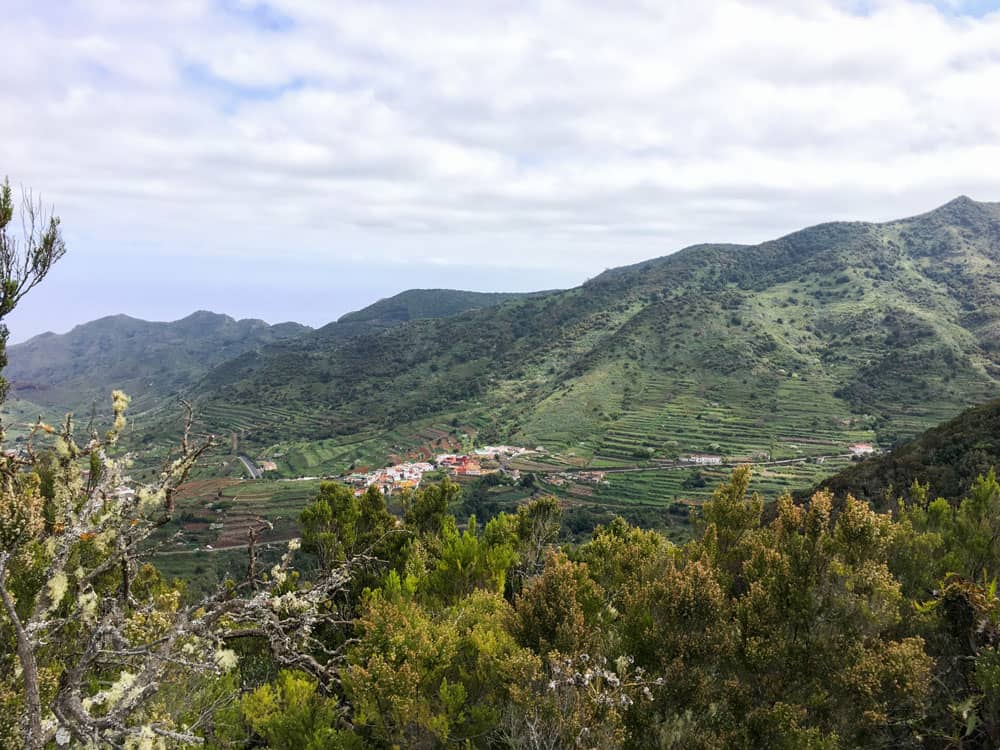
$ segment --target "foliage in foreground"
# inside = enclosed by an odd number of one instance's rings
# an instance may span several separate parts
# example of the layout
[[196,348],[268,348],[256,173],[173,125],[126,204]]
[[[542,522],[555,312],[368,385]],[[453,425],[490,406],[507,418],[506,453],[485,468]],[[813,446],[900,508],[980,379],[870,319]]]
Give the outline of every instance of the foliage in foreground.
[[[406,496],[404,518],[392,516],[374,489],[359,497],[343,486],[327,484],[302,515],[302,547],[314,570],[299,575],[287,564],[244,584],[231,582],[227,601],[271,600],[265,610],[287,608],[285,623],[310,622],[310,638],[286,641],[222,616],[170,657],[149,695],[131,695],[129,672],[103,661],[77,688],[96,719],[125,693],[132,713],[118,715],[125,730],[98,738],[119,746],[172,747],[196,738],[209,747],[333,748],[458,747],[506,748],[989,747],[1000,741],[1000,609],[996,583],[1000,561],[1000,486],[993,474],[980,478],[960,505],[928,499],[921,487],[911,488],[912,502],[882,514],[849,497],[836,512],[832,496],[822,491],[800,506],[783,496],[766,523],[762,498],[748,495],[749,469],[740,468],[703,509],[696,538],[682,547],[617,519],[580,546],[557,549],[559,507],[550,497],[461,530],[447,510],[458,490],[448,482]],[[94,627],[87,614],[67,621],[75,606],[99,614],[120,607],[121,578],[106,570],[106,584],[71,595],[41,576],[30,555],[4,581],[21,606],[51,609],[44,645],[36,650],[44,703],[73,678],[75,644]],[[197,621],[211,604],[186,607],[183,593],[146,568],[133,578],[127,623],[148,648],[182,611]],[[22,677],[11,651],[0,663],[4,748],[23,746],[16,717],[25,710]],[[50,739],[86,742],[58,713],[45,715]],[[301,596],[338,571],[347,583],[304,606]],[[86,541],[72,553],[84,571],[102,556]],[[3,619],[0,634],[13,646],[11,621]],[[344,572],[344,560],[366,560]],[[79,571],[66,579],[79,588]]]

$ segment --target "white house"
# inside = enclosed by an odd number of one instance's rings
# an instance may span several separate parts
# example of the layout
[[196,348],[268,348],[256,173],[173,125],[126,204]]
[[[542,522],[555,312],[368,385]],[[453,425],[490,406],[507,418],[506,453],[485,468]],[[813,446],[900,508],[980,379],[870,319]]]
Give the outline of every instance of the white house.
[[874,446],[869,443],[857,443],[850,446],[849,450],[852,456],[863,456],[873,454],[875,450]]

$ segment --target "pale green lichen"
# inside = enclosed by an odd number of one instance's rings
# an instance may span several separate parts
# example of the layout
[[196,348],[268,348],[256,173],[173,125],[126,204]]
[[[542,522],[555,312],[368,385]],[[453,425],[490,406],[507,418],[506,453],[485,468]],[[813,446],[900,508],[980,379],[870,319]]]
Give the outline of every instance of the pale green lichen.
[[113,529],[106,529],[106,530],[95,536],[92,541],[96,548],[100,551],[107,551],[114,541],[117,536],[117,531]]
[[276,612],[283,613],[289,615],[299,614],[308,610],[310,606],[309,602],[304,600],[294,592],[287,592],[287,593],[271,599],[270,604],[271,608]]
[[46,589],[49,600],[48,612],[54,611],[59,605],[64,597],[68,589],[68,579],[64,571],[58,571],[47,583]]
[[85,708],[89,711],[91,707],[104,705],[113,706],[118,703],[126,697],[136,679],[137,675],[126,671],[122,671],[115,683],[106,689],[89,698],[85,698],[82,702]]
[[165,750],[166,746],[164,738],[155,734],[150,727],[145,726],[140,729],[139,733],[131,736],[126,740],[125,745],[126,750]]
[[147,486],[139,488],[137,492],[138,498],[138,509],[141,514],[145,514],[153,511],[163,506],[166,496],[164,488],[154,488]]
[[57,436],[53,442],[53,450],[58,457],[64,459],[69,459],[71,456],[71,452],[69,444],[62,436]]
[[114,416],[113,424],[106,437],[107,441],[113,443],[126,425],[125,411],[127,410],[130,399],[123,391],[117,390],[112,392],[112,405]]
[[218,649],[213,656],[217,667],[223,672],[227,672],[235,668],[238,662],[238,657],[234,650],[228,649]]
[[82,620],[88,624],[92,624],[96,622],[98,613],[98,595],[92,590],[79,595],[78,604]]

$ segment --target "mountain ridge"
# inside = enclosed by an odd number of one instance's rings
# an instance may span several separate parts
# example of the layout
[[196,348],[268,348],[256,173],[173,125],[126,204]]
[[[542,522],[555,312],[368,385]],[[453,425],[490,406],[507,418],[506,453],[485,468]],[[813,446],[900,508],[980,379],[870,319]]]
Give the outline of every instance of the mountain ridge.
[[201,309],[174,320],[149,320],[125,313],[114,313],[77,324],[65,332],[45,331],[10,346],[19,347],[36,341],[66,336],[95,325],[118,323],[168,326],[181,324],[191,321],[220,319],[233,323],[261,324],[272,328],[286,326],[300,327],[305,330],[311,330],[310,326],[292,321],[283,321],[272,324],[258,318],[236,318],[227,314]]
[[269,324],[259,319],[235,319],[230,316],[201,310],[174,321],[148,321],[122,313],[107,316],[75,326],[65,334],[45,333],[8,348],[9,363],[5,372],[15,396],[29,394],[29,399],[49,409],[78,411],[93,402],[104,404],[113,388],[126,389],[140,404],[170,394],[191,382],[204,371],[251,347],[301,334],[311,329],[296,323]]
[[315,333],[241,357],[207,374],[191,391],[205,409],[205,428],[225,432],[228,418],[238,414],[241,435],[260,448],[319,440],[332,447],[318,465],[330,470],[346,467],[352,451],[372,460],[417,447],[457,424],[483,438],[556,446],[587,466],[615,466],[639,453],[657,460],[705,450],[737,457],[773,452],[785,455],[811,455],[812,440],[843,452],[853,440],[876,440],[888,446],[995,394],[1000,373],[1000,275],[1000,205],[958,198],[927,213],[885,223],[827,222],[756,245],[698,244],[672,254],[603,272],[580,286],[442,318],[417,320],[325,345]]
[[120,312],[77,325],[64,334],[46,332],[9,348],[10,363],[6,371],[15,397],[27,401],[18,406],[23,412],[36,408],[56,414],[59,410],[82,411],[93,403],[103,404],[113,388],[123,389],[134,397],[134,411],[149,408],[191,386],[208,370],[267,346],[276,346],[309,333],[319,333],[329,339],[346,338],[389,328],[411,318],[445,316],[524,296],[517,293],[481,293],[456,290],[407,290],[342,316],[342,320],[317,329],[292,322],[269,324],[257,318],[240,319],[201,309],[175,321],[148,321]]

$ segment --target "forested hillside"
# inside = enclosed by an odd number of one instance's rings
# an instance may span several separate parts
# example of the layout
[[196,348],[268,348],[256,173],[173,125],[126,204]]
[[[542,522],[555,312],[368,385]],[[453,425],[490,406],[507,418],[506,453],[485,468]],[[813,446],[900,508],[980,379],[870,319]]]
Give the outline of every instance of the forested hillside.
[[316,340],[329,341],[364,334],[372,333],[414,320],[444,318],[473,310],[493,307],[512,300],[527,297],[543,296],[548,292],[520,293],[506,293],[474,292],[445,289],[412,289],[378,301],[360,310],[346,314],[333,323],[316,331]]
[[[259,320],[237,320],[225,315],[201,311],[174,322],[150,322],[123,315],[111,316],[77,326],[65,335],[46,333],[9,348],[8,378],[12,381],[12,399],[6,410],[35,417],[31,410],[36,407],[56,416],[62,409],[88,414],[92,404],[105,405],[110,391],[118,387],[132,395],[137,410],[165,405],[169,409],[176,408],[176,396],[214,368],[241,355],[269,345],[279,345],[313,330],[297,323],[268,324]],[[467,310],[492,306],[522,295],[441,290],[410,290],[351,313],[313,333],[327,347],[360,335],[376,333],[414,319],[447,317]]]
[[890,446],[995,395],[1000,369],[1000,207],[961,197],[925,215],[883,224],[835,223],[816,226],[758,246],[699,245],[663,258],[605,272],[578,288],[510,302],[437,320],[414,321],[375,333],[330,341],[321,330],[266,350],[246,354],[213,371],[192,390],[207,428],[219,433],[237,429],[252,446],[267,447],[290,441],[325,441],[330,458],[323,470],[345,469],[354,456],[376,456],[422,444],[435,430],[464,429],[486,440],[503,439],[562,450],[582,465],[613,466],[704,451],[732,458],[839,455],[858,439]]
[[80,325],[65,334],[45,333],[8,349],[9,364],[5,372],[11,382],[13,395],[48,408],[88,411],[93,401],[105,406],[112,389],[124,389],[141,405],[150,405],[190,385],[211,368],[258,346],[298,336],[311,329],[295,322],[270,325],[260,320],[235,320],[229,316],[200,311],[180,320],[171,322],[152,322],[121,315],[111,316]]
[[956,501],[968,492],[975,479],[1000,465],[1000,399],[967,410],[955,418],[895,447],[890,453],[860,462],[825,480],[820,486],[842,496],[849,493],[883,507],[892,507],[897,496],[911,497],[910,489],[914,482],[927,487],[930,495]]

